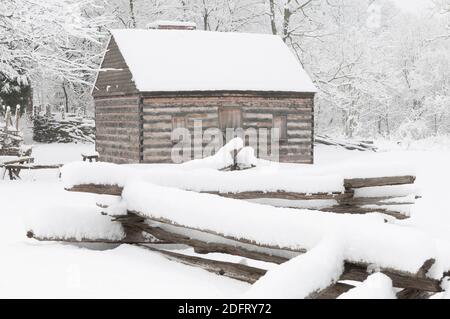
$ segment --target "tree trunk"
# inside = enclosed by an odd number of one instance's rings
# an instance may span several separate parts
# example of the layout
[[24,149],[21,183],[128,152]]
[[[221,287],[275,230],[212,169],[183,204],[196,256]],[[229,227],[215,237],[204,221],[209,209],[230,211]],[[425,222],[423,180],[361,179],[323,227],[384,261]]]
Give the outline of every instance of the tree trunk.
[[[283,23],[283,33],[282,38],[285,43],[286,43],[288,38],[289,38],[289,29],[290,21],[292,14],[292,13],[289,8],[289,6],[285,6],[284,10]],[[288,5],[289,3],[291,1],[288,1]]]
[[136,19],[134,9],[134,0],[129,0],[129,4],[130,14],[132,26],[134,28],[138,27],[137,26]]
[[269,0],[270,15],[271,27],[272,33],[273,35],[277,35],[278,33],[276,23],[275,6],[274,0]]
[[377,132],[380,137],[382,135],[381,128],[381,118],[379,115],[377,122]]
[[390,129],[389,119],[389,115],[387,112],[385,117],[386,125],[386,133],[388,138],[389,138],[391,134]]
[[69,104],[68,95],[65,84],[65,81],[63,81],[62,87],[64,95],[65,103],[65,112],[68,113],[69,111]]
[[438,134],[438,123],[437,114],[435,114],[434,117],[434,132],[436,137]]
[[206,8],[205,9],[203,17],[203,25],[204,25],[203,27],[205,31],[208,31],[209,29],[209,22],[208,24],[209,15]]

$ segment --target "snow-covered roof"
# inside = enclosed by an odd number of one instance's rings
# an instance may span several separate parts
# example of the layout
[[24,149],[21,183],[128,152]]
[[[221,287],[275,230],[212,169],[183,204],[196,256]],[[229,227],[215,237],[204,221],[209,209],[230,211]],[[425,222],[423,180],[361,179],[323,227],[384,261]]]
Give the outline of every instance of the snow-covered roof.
[[317,92],[316,88],[294,55],[278,36],[256,34],[174,30],[137,30],[123,29],[111,31],[113,36],[131,72],[137,89],[142,92],[167,91],[275,91],[287,92]]

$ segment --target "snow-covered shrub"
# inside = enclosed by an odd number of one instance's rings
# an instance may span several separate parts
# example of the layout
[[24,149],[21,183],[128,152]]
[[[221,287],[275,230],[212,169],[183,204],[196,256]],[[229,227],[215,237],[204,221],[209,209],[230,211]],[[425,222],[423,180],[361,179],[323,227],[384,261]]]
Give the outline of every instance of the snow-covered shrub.
[[430,132],[429,128],[427,126],[426,122],[422,120],[418,120],[416,121],[407,121],[400,125],[397,132],[398,138],[404,140],[417,140],[422,139],[428,136],[429,136]]
[[58,118],[54,113],[50,117],[38,115],[33,118],[33,140],[42,143],[60,143],[83,142],[93,143],[95,140],[95,124],[94,120],[78,117],[72,114],[65,114],[65,118]]

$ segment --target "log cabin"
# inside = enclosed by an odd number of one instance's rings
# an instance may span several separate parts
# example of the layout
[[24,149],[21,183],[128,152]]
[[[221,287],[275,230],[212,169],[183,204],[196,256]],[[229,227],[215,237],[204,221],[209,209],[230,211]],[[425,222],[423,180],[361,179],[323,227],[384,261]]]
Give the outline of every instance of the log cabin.
[[[167,23],[163,24],[154,23],[147,29],[113,30],[92,92],[95,102],[96,136],[96,149],[102,161],[117,163],[171,163],[173,147],[177,143],[172,132],[177,128],[186,128],[194,137],[192,153],[197,158],[199,153],[195,145],[205,147],[209,141],[200,135],[201,142],[195,141],[194,127],[200,122],[202,134],[214,127],[225,135],[226,129],[257,129],[256,155],[264,158],[276,150],[279,162],[304,163],[313,163],[314,97],[317,89],[294,55],[280,37],[271,35],[198,31],[190,24]],[[263,153],[261,132],[268,132],[270,141],[277,140],[278,144],[271,143]]]

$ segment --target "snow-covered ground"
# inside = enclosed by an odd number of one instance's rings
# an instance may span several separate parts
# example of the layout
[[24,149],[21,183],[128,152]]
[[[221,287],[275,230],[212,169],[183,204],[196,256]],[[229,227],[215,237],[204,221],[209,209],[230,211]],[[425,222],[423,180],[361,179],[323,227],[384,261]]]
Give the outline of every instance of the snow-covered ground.
[[[36,208],[49,205],[95,205],[99,200],[98,196],[87,194],[69,193],[63,190],[62,183],[58,181],[58,171],[41,172],[24,172],[22,181],[14,181],[4,180],[0,181],[0,213],[2,222],[0,224],[0,298],[104,298],[226,298],[238,296],[248,289],[249,285],[238,281],[218,276],[199,269],[172,262],[157,254],[128,245],[106,250],[97,250],[53,243],[42,243],[26,238],[25,215],[35,212]],[[62,163],[81,159],[80,153],[93,150],[93,145],[73,144],[54,144],[50,145],[37,145],[33,151],[38,163]]]
[[[130,245],[123,245],[106,249],[97,246],[85,247],[55,243],[42,243],[26,238],[25,219],[39,207],[77,204],[94,206],[96,202],[108,202],[112,197],[88,194],[70,193],[63,190],[63,184],[58,179],[58,171],[24,172],[22,181],[0,180],[0,252],[2,256],[0,266],[0,297],[63,297],[77,297],[98,298],[102,297],[173,298],[223,298],[244,296],[250,290],[250,285],[167,260],[159,255]],[[407,150],[395,145],[383,145],[383,151],[376,153],[370,152],[348,151],[338,147],[317,146],[316,151],[316,163],[320,165],[342,163],[349,167],[357,167],[363,164],[402,163],[406,166],[413,166],[417,173],[417,186],[421,189],[422,199],[418,200],[408,220],[395,222],[427,233],[438,241],[445,251],[450,245],[450,190],[448,186],[450,179],[450,149],[445,146],[437,147],[427,150],[423,147]],[[33,152],[37,163],[64,163],[81,160],[81,153],[94,150],[92,145],[76,144],[36,145]],[[215,255],[211,258],[223,259]],[[264,265],[268,270],[272,265]]]

